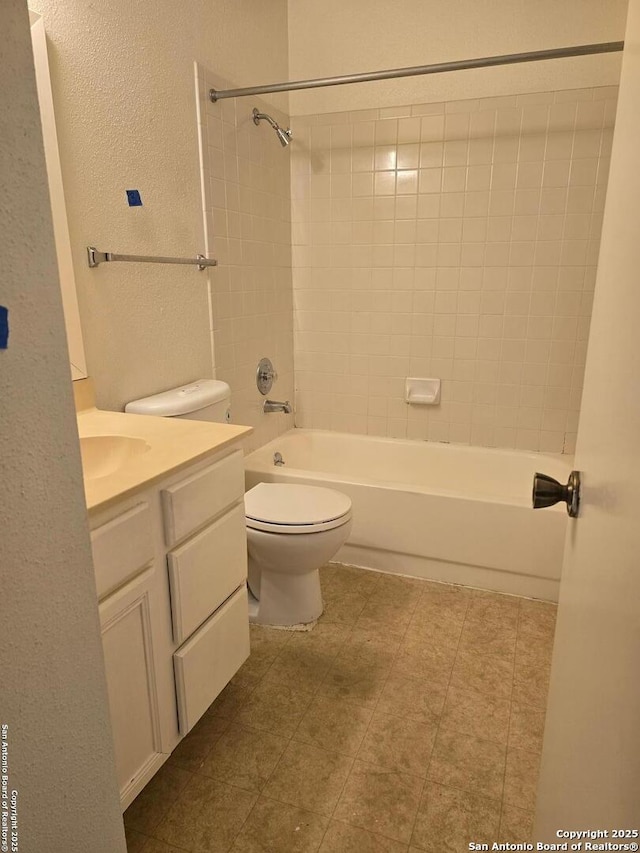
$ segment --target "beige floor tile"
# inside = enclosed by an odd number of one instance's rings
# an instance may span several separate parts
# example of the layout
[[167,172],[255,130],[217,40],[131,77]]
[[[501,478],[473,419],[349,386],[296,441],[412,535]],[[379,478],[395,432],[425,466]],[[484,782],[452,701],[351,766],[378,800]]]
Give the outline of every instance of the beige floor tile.
[[250,792],[260,793],[287,746],[289,740],[269,733],[233,724],[215,744],[209,754],[201,770],[202,774],[236,786]]
[[460,650],[474,652],[478,654],[500,657],[505,660],[512,661],[514,657],[516,644],[516,630],[514,626],[498,621],[488,621],[472,620],[467,618],[463,627],[459,646]]
[[506,744],[509,730],[510,703],[509,699],[489,695],[465,688],[450,686],[442,716],[442,725],[449,729],[471,735],[477,738],[494,741],[501,744]]
[[[184,853],[184,848],[179,848],[165,843],[156,839],[149,839],[143,849],[141,853]],[[134,851],[128,850],[128,853],[134,853]]]
[[538,669],[546,669],[550,667],[551,663],[553,647],[553,638],[548,638],[544,639],[530,635],[519,633],[517,638],[515,660],[516,672],[520,669],[525,666]]
[[154,831],[173,803],[192,777],[190,773],[165,763],[126,810],[124,814],[124,820],[126,828],[148,835],[152,835]]
[[316,648],[312,645],[306,646],[289,644],[277,657],[264,677],[263,683],[277,683],[305,689],[315,692],[327,673],[335,657],[335,653],[328,654],[322,648]]
[[399,604],[377,599],[375,596],[368,600],[358,618],[355,627],[369,631],[389,632],[393,634],[404,634],[411,619],[415,604]]
[[525,810],[533,811],[535,807],[540,761],[540,753],[521,749],[509,748],[507,752],[506,768],[504,784],[504,803]]
[[378,702],[377,710],[383,712],[433,725],[437,724],[443,709],[447,691],[446,686],[435,683],[425,679],[420,679],[403,676],[392,673],[385,684]]
[[518,844],[522,844],[531,843],[533,835],[533,829],[534,815],[533,811],[525,811],[504,803],[502,810],[499,835],[499,841],[503,843]]
[[242,706],[244,705],[255,688],[255,684],[248,686],[231,681],[222,691],[211,706],[207,714],[226,718],[230,720],[234,719]]
[[127,847],[127,853],[142,853],[144,845],[149,841],[149,836],[140,833],[125,826],[125,832]]
[[320,853],[406,853],[407,849],[405,844],[364,830],[338,821],[332,821],[326,833],[320,848]]
[[406,648],[414,647],[418,648],[427,645],[443,645],[457,648],[460,638],[464,622],[464,615],[446,614],[442,608],[434,608],[431,612],[433,618],[429,618],[429,613],[422,611],[417,619],[415,612],[402,641]]
[[309,631],[300,631],[290,632],[290,639],[288,645],[288,650],[314,649],[317,653],[322,653],[328,656],[333,656],[338,653],[350,635],[350,627],[336,623],[326,622],[319,622]]
[[521,613],[521,619],[518,626],[518,630],[519,636],[530,638],[543,643],[548,647],[552,647],[555,634],[555,621],[540,621],[537,619],[530,620],[523,618]]
[[493,843],[497,838],[500,819],[500,801],[436,784],[428,783],[423,794],[411,840],[412,846],[430,853],[458,853],[469,849],[469,842],[483,843]]
[[356,593],[368,597],[374,593],[380,580],[383,577],[380,573],[343,565],[335,565],[333,575],[323,585],[323,595],[330,597],[338,597],[345,594]]
[[285,751],[264,790],[264,795],[269,798],[330,817],[337,803],[352,766],[353,758],[292,741]]
[[334,563],[328,563],[323,566],[319,569],[320,575],[321,583],[324,589],[324,585],[330,582],[333,577],[335,576],[336,572],[340,566],[340,564]]
[[275,659],[288,643],[290,639],[290,632],[269,628],[264,626],[250,625],[250,646],[251,650],[249,658],[240,669],[240,675],[253,679],[261,679],[266,673]]
[[541,752],[544,730],[546,710],[515,701],[512,704],[508,741],[509,746],[536,752]]
[[518,627],[519,633],[540,638],[547,641],[553,638],[555,632],[557,605],[548,602],[526,599],[522,599]]
[[423,783],[422,779],[412,775],[391,771],[387,771],[361,761],[356,761],[334,813],[334,818],[377,834],[391,838],[404,843],[408,843],[419,804]]
[[376,709],[358,754],[359,759],[382,768],[414,774],[423,778],[426,774],[437,730],[437,723],[427,723],[383,713]]
[[382,658],[394,658],[399,648],[404,635],[404,630],[400,629],[395,631],[387,630],[383,632],[376,628],[356,623],[352,629],[345,643],[339,651],[339,656],[349,656],[353,654],[365,654],[370,653]]
[[497,743],[446,729],[441,724],[437,737],[428,772],[428,780],[492,799],[501,799],[505,765],[505,747]]
[[383,575],[372,594],[371,602],[384,602],[398,606],[403,606],[412,609],[416,606],[421,596],[421,587],[422,583],[419,579],[400,577],[402,576]]
[[355,624],[366,604],[368,597],[358,592],[339,594],[334,595],[328,594],[324,594],[324,610],[321,618],[322,622],[331,622],[351,626]]
[[545,709],[547,704],[550,678],[550,666],[538,667],[525,664],[516,659],[514,677],[513,700]]
[[200,720],[193,729],[178,745],[167,762],[191,772],[197,772],[202,766],[207,756],[215,744],[227,729],[231,723],[230,719],[207,713]]
[[232,678],[228,685],[248,692],[249,693],[259,684],[263,677],[263,673],[259,676],[246,671],[241,667],[238,671]]
[[467,613],[467,618],[474,621],[487,622],[497,622],[510,626],[513,630],[517,627],[520,608],[520,598],[474,589]]
[[479,654],[466,650],[458,650],[451,677],[451,686],[470,689],[493,696],[498,696],[507,699],[511,697],[514,673],[514,665],[512,659]]
[[236,840],[232,848],[233,853],[314,853],[318,851],[328,823],[328,819],[320,815],[261,797],[253,809]]
[[251,655],[243,664],[234,677],[234,682],[237,686],[254,687],[258,684],[272,665],[275,656],[265,658],[259,655]]
[[391,669],[393,659],[392,655],[382,655],[370,649],[364,651],[347,649],[338,655],[320,687],[319,696],[340,698],[369,706],[376,704]]
[[430,603],[440,603],[449,607],[453,606],[454,601],[458,603],[457,606],[463,608],[465,612],[474,591],[462,586],[451,584],[423,581],[421,587],[421,603],[425,604]]
[[256,795],[196,774],[184,790],[154,833],[155,838],[193,853],[227,853],[243,825],[257,799]]
[[326,749],[350,756],[355,756],[361,744],[373,714],[373,710],[348,701],[320,696],[314,698],[294,734],[294,740],[314,746],[321,749]]
[[437,638],[439,632],[450,644],[455,639],[457,643],[470,601],[470,595],[455,591],[459,588],[444,586],[445,592],[439,591],[434,592],[431,586],[427,586],[421,597],[413,614],[409,629],[410,633],[421,634],[429,639]]
[[336,660],[354,660],[365,669],[369,666],[388,667],[393,661],[398,651],[401,639],[389,632],[372,631],[361,627],[353,627],[345,643],[338,653]]
[[260,684],[252,693],[236,715],[236,721],[248,727],[268,732],[285,737],[291,737],[311,702],[313,694],[310,690],[300,689],[281,684],[272,683],[270,684]]
[[445,646],[430,646],[426,645],[417,651],[406,651],[402,647],[393,664],[393,672],[397,675],[412,678],[427,679],[436,684],[447,685],[450,679],[456,654],[455,649]]
[[250,624],[250,641],[251,653],[255,655],[268,656],[275,657],[290,640],[292,636],[292,632],[287,631],[262,625]]

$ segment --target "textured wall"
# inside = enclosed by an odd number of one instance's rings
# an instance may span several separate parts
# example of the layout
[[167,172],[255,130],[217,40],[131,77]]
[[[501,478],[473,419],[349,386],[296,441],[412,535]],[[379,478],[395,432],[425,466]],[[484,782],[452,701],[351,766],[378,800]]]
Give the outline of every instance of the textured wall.
[[[194,255],[205,245],[201,209],[193,61],[197,59],[222,74],[246,85],[259,79],[287,78],[287,0],[267,0],[258,4],[247,0],[195,0],[187,5],[167,0],[151,3],[133,3],[122,0],[88,4],[82,0],[32,0],[32,8],[43,15],[49,40],[55,105],[76,278],[89,372],[95,378],[99,407],[117,409],[129,400],[212,374],[207,275],[189,267],[112,264],[91,271],[86,267],[85,245],[122,253]],[[139,188],[145,205],[141,208],[127,208],[124,190]],[[216,270],[209,273],[215,289]]]
[[[294,119],[293,226],[297,409],[297,426],[557,452],[574,449],[615,107],[615,86],[314,116]],[[442,403],[434,407],[406,405],[404,398],[406,376],[439,377],[442,381]]]
[[125,853],[110,731],[94,579],[85,511],[79,454],[31,53],[27,8],[23,0],[8,0],[0,5],[0,54],[3,84],[0,88],[0,113],[5,117],[0,132],[0,302],[11,310],[9,349],[0,352],[0,469],[2,473],[0,583],[2,697],[0,701],[0,722],[9,725],[9,786],[19,790],[20,853]]
[[[383,0],[325,0],[289,0],[289,40],[291,80],[361,72],[577,44],[624,39],[627,0],[539,0],[535,2],[504,0],[404,0],[401,4]],[[616,84],[619,76],[620,54],[613,56],[579,58],[339,87],[291,94],[290,115],[373,108],[383,105],[405,104]]]
[[293,358],[293,312],[291,262],[291,231],[290,146],[284,149],[265,120],[258,127],[252,121],[252,109],[256,107],[271,114],[283,128],[289,127],[289,117],[257,98],[226,100],[213,105],[206,95],[210,88],[228,88],[236,85],[199,67],[198,74],[203,184],[203,201],[209,250],[219,260],[211,295],[214,358],[217,378],[228,382],[233,391],[232,404],[234,422],[252,425],[256,431],[246,441],[247,450],[260,446],[293,426],[293,416],[276,413],[263,414],[262,406],[265,399],[256,388],[256,367],[261,357],[270,357],[279,375],[269,395],[270,399],[294,401]]

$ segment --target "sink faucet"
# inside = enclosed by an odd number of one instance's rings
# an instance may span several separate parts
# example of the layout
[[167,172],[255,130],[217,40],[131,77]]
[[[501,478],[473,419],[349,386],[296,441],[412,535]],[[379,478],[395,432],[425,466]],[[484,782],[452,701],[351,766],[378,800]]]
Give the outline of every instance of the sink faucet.
[[263,413],[280,412],[287,414],[292,413],[293,409],[289,401],[280,402],[267,399],[264,403],[263,409]]

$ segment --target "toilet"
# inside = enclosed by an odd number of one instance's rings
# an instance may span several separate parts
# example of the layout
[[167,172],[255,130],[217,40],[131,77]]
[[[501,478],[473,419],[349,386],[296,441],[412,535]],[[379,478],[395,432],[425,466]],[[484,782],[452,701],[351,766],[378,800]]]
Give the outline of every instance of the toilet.
[[[259,483],[245,494],[245,511],[247,530],[248,558],[249,616],[251,622],[268,625],[286,627],[302,626],[313,622],[321,615],[323,608],[318,569],[334,556],[347,539],[351,529],[351,501],[349,497],[333,489],[297,484]],[[222,423],[230,420],[230,389],[227,383],[206,379],[128,403],[125,412],[168,417],[174,417]]]
[[341,492],[323,487],[283,483],[259,483],[245,494],[245,508],[249,561],[248,574],[250,622],[275,626],[299,626],[314,622],[322,614],[323,606],[318,569],[334,556],[347,539],[351,529],[351,499]]

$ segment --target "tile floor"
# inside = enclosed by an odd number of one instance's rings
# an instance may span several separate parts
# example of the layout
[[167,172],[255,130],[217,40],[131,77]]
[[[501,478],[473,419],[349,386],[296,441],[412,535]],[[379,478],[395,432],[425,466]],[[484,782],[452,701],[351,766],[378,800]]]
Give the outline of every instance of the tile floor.
[[549,604],[361,570],[332,564],[321,570],[326,610],[311,633],[294,633],[252,626],[252,653],[247,663],[124,815],[130,853],[316,853],[463,853],[470,840],[524,842],[530,838],[544,718],[556,608]]

